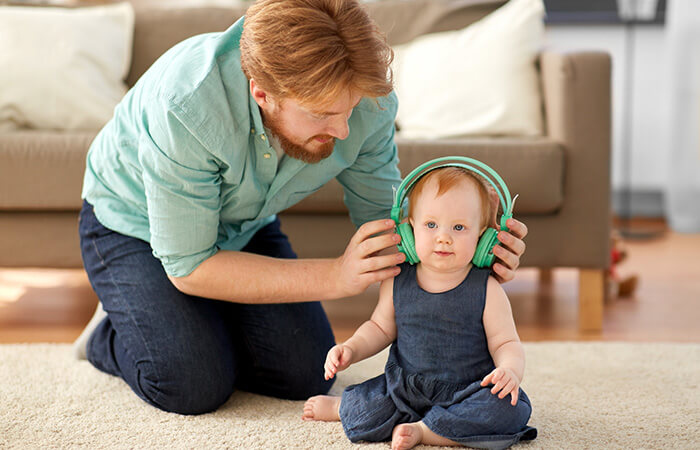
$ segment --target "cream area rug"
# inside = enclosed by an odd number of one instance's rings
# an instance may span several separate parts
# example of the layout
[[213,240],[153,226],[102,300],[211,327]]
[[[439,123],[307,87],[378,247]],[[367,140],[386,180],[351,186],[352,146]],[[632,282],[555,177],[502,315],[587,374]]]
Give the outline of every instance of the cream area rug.
[[[388,444],[351,444],[346,438],[339,423],[303,422],[301,418],[303,401],[287,401],[240,392],[236,393],[216,412],[199,416],[184,416],[163,412],[144,403],[119,379],[99,372],[86,362],[73,360],[69,344],[18,344],[0,346],[0,448],[154,448],[343,449],[388,448]],[[534,411],[529,425],[539,428],[537,440],[515,446],[523,449],[700,448],[700,344],[598,343],[548,343],[525,343],[527,366],[523,387],[532,401]],[[386,351],[341,373],[331,393],[339,394],[344,387],[382,373]]]

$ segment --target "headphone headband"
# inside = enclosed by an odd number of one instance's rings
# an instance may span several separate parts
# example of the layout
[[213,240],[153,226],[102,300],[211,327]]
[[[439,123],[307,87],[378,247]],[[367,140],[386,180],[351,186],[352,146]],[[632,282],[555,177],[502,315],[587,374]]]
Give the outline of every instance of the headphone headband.
[[[391,211],[391,217],[397,224],[400,223],[403,209],[402,207],[405,197],[415,183],[423,176],[433,170],[446,167],[459,167],[475,173],[479,175],[493,187],[498,195],[503,211],[504,216],[512,214],[512,200],[508,189],[505,183],[497,173],[490,167],[482,162],[472,158],[459,156],[449,156],[431,160],[421,165],[408,174],[402,182],[396,192],[394,204]],[[491,177],[486,176],[480,168],[487,172]],[[458,161],[451,163],[446,161]],[[495,183],[492,178],[497,181]]]

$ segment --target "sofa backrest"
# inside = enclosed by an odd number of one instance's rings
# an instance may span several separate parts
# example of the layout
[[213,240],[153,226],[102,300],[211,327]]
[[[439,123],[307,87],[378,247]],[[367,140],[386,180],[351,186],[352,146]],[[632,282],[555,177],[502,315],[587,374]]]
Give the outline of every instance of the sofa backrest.
[[[126,81],[130,88],[159,56],[175,44],[187,38],[198,34],[225,30],[246,12],[247,5],[227,7],[162,8],[154,7],[141,7],[135,5],[135,25],[131,68]],[[396,45],[405,43],[421,35],[428,33],[460,29],[480,19],[506,2],[506,0],[385,0],[365,3],[369,13],[386,34],[390,45]]]

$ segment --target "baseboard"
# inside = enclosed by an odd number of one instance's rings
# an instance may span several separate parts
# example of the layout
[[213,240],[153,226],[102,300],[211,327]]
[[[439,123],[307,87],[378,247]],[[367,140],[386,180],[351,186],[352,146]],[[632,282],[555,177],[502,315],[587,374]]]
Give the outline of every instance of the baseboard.
[[638,217],[661,218],[665,217],[664,202],[664,193],[660,190],[639,190],[615,189],[612,194],[612,206],[614,214],[620,217]]

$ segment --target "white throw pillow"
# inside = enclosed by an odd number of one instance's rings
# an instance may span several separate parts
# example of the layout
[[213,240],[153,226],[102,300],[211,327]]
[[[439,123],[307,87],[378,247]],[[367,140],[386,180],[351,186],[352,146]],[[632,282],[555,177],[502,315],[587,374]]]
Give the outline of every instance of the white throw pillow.
[[0,6],[0,130],[31,128],[70,130],[83,129],[99,129],[112,117],[114,107],[126,92],[125,80],[130,66],[134,23],[134,13],[130,3],[119,3],[114,5],[79,8]]
[[396,54],[394,63],[395,87],[399,100],[397,120],[403,136],[414,138],[453,137],[463,135],[543,135],[541,96],[535,60],[544,40],[544,6],[541,0],[512,0],[479,21],[461,30],[426,35],[394,49]]

